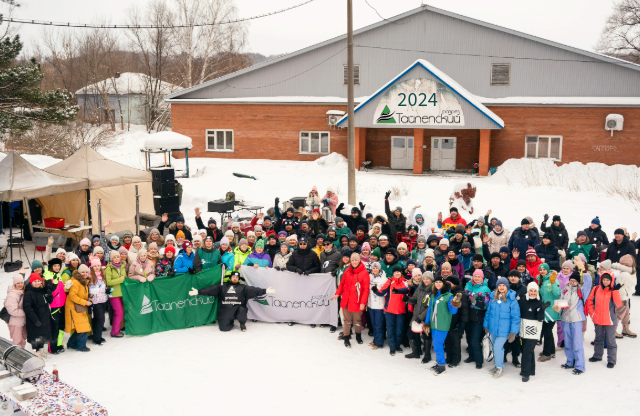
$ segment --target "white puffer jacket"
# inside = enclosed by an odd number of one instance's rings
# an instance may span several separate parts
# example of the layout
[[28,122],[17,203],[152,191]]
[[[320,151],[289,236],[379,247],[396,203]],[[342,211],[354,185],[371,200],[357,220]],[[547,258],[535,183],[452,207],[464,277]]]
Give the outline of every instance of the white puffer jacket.
[[425,239],[429,237],[432,233],[431,228],[424,218],[423,216],[423,220],[422,224],[418,224],[415,218],[416,213],[416,209],[412,208],[410,212],[408,217],[410,225],[416,225],[419,229],[417,235],[421,235],[425,237]]
[[627,301],[632,295],[634,293],[637,282],[637,276],[633,272],[632,268],[623,265],[619,263],[614,263],[611,267],[616,270],[621,271],[617,277],[616,283],[619,283],[623,285],[620,291],[620,296],[622,301]]
[[[384,309],[384,306],[386,297],[376,296],[370,289],[369,299],[368,297],[367,305],[369,309]],[[381,270],[379,275],[375,276],[370,272],[370,288],[376,285],[379,291],[385,284],[387,280],[386,273]]]

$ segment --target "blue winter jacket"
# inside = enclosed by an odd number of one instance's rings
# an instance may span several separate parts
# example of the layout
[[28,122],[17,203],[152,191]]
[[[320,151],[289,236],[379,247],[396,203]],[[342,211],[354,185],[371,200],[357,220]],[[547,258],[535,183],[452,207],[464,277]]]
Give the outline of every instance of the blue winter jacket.
[[502,301],[494,301],[495,297],[495,291],[490,294],[490,299],[484,320],[484,328],[488,328],[491,335],[499,337],[506,337],[511,333],[518,334],[520,327],[520,319],[521,319],[519,303],[516,299],[516,294],[513,290],[509,289],[507,293],[507,298],[506,302]]
[[544,262],[548,264],[551,270],[558,271],[561,269],[559,261],[560,261],[560,256],[558,253],[559,250],[552,242],[548,247],[541,243],[535,246],[535,250],[539,258],[544,258],[545,260]]
[[259,267],[263,267],[268,268],[272,267],[272,262],[270,257],[268,253],[264,252],[260,254],[253,252],[245,259],[244,266],[252,266],[257,264]]
[[539,242],[538,235],[534,231],[530,229],[526,231],[522,230],[522,228],[518,226],[513,232],[510,237],[509,241],[508,246],[510,253],[514,248],[519,250],[519,260],[526,260],[526,252],[529,247],[534,248]]
[[467,255],[463,255],[462,252],[457,256],[459,261],[462,263],[464,270],[466,270],[472,267],[473,265],[473,256],[475,255],[475,251],[472,249]]
[[193,268],[193,261],[195,256],[193,252],[188,256],[183,250],[176,258],[174,265],[174,271],[177,273],[187,273],[189,268]]

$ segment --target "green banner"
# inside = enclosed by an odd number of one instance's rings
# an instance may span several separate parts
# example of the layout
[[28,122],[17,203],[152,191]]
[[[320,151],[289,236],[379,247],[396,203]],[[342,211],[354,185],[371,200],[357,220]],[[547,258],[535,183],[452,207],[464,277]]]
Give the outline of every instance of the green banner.
[[127,335],[146,335],[159,332],[204,325],[214,322],[217,318],[218,302],[216,298],[204,296],[191,296],[187,293],[193,288],[201,289],[221,282],[222,265],[218,265],[194,275],[186,274],[180,274],[173,277],[158,277],[151,282],[141,283],[135,280],[128,279],[121,285],[125,312]]

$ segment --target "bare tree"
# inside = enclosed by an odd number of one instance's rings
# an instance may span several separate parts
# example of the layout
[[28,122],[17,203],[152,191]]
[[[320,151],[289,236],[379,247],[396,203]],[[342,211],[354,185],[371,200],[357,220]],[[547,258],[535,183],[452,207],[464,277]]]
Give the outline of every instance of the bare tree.
[[640,64],[640,0],[620,0],[614,4],[613,12],[608,18],[596,48],[599,52]]
[[[177,76],[182,87],[188,88],[224,74],[225,67],[235,68],[233,57],[242,50],[246,42],[246,25],[242,23],[224,23],[237,18],[237,10],[234,0],[174,0],[176,8],[176,25],[186,27],[177,27],[172,31],[175,39],[175,54],[174,63],[177,68]],[[196,26],[203,23],[213,24],[205,26]]]
[[[143,10],[135,6],[130,8],[128,23],[131,28],[127,32],[133,48],[138,54],[143,73],[147,74],[146,89],[146,118],[147,130],[150,131],[157,126],[159,117],[162,112],[163,96],[167,92],[163,92],[165,86],[162,80],[170,58],[174,40],[171,27],[175,17],[164,0],[151,0]],[[154,29],[143,29],[138,27],[142,25],[154,25]]]

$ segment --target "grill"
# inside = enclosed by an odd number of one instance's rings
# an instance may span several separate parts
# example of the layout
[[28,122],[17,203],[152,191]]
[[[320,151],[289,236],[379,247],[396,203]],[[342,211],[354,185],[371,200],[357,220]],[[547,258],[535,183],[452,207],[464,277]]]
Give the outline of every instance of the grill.
[[[22,379],[28,379],[41,374],[45,365],[45,361],[26,350],[14,345],[14,348],[10,348],[3,353],[3,361],[8,370],[15,374]],[[4,339],[1,340],[6,342]]]

